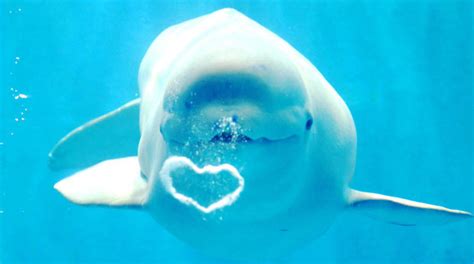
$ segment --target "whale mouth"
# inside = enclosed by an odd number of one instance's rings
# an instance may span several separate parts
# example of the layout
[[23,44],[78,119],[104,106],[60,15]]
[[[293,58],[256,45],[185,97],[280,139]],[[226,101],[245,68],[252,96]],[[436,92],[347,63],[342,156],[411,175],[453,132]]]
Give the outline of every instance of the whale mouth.
[[268,143],[286,141],[292,140],[297,138],[297,135],[291,135],[287,137],[279,139],[270,139],[266,137],[261,137],[254,139],[244,134],[237,133],[223,132],[219,133],[212,137],[209,141],[211,143],[227,143],[231,144],[240,143]]
[[223,132],[215,135],[209,142],[216,143],[243,143],[252,142],[255,141],[251,138],[243,134],[239,134],[227,132]]
[[245,127],[237,122],[237,117],[223,117],[210,126],[200,126],[200,123],[191,123],[178,129],[175,125],[176,132],[170,131],[166,128],[168,125],[160,125],[160,131],[165,141],[177,146],[200,146],[209,144],[212,145],[234,145],[232,146],[274,143],[290,141],[297,139],[300,137],[299,133],[272,133],[274,132],[271,128],[265,129],[258,128],[254,129],[250,126]]
[[204,140],[192,141],[193,140],[183,142],[175,139],[168,139],[171,143],[183,146],[186,146],[193,143],[200,144],[206,143],[219,144],[230,144],[234,145],[239,144],[264,144],[275,143],[294,140],[299,137],[296,135],[292,135],[284,138],[278,139],[271,139],[267,137],[260,137],[254,139],[246,135],[242,134],[233,134],[228,132],[225,132],[214,135],[209,141]]

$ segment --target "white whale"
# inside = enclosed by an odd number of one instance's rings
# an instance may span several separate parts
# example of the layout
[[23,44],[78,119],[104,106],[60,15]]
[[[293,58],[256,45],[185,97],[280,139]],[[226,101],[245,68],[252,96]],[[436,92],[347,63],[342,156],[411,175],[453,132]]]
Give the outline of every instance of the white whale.
[[356,132],[350,112],[342,99],[313,65],[285,41],[259,24],[233,9],[224,9],[171,27],[159,35],[148,50],[141,64],[139,74],[140,98],[125,105],[74,130],[59,142],[50,153],[50,164],[53,169],[78,168],[84,169],[57,183],[54,187],[71,202],[84,205],[135,206],[150,212],[159,223],[180,239],[211,254],[232,258],[270,258],[279,256],[310,241],[325,232],[339,213],[346,208],[355,208],[375,218],[400,225],[434,224],[471,217],[471,213],[384,195],[353,190],[348,185],[354,170],[356,158]]

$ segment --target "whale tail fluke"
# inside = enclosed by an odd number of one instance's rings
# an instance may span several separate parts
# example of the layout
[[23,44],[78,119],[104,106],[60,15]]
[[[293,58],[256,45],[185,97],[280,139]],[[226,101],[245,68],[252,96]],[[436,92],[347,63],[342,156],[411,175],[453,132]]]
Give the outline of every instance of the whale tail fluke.
[[463,219],[472,218],[472,214],[468,212],[459,210],[455,210],[435,205],[428,204],[409,200],[391,196],[354,190],[350,190],[348,197],[348,202],[349,206],[356,209],[373,218],[395,224],[409,226],[419,225],[440,224]]
[[102,161],[117,158],[137,155],[137,147],[140,139],[139,122],[139,117],[140,99],[135,99],[122,106],[115,110],[97,118],[73,130],[58,142],[49,153],[49,158],[48,162],[50,169],[54,170],[71,169],[82,169]]

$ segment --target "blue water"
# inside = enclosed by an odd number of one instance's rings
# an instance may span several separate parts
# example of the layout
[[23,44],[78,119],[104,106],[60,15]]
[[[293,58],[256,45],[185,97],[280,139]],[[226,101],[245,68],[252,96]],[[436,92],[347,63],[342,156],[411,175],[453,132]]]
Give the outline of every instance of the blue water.
[[[0,6],[0,156],[0,263],[95,263],[99,262],[148,263],[219,263],[223,261],[205,256],[177,240],[162,228],[147,214],[137,210],[82,207],[69,203],[53,190],[52,185],[70,172],[52,173],[47,167],[47,153],[57,140],[75,127],[136,97],[138,65],[151,41],[168,26],[225,7],[233,7],[259,22],[286,40],[313,62],[344,99],[352,111],[358,132],[358,163],[352,183],[353,188],[384,193],[474,212],[473,129],[473,7],[471,1],[200,1],[71,1],[1,1]],[[474,259],[474,219],[440,226],[404,227],[382,223],[350,212],[340,216],[325,235],[283,259],[287,263],[315,262],[334,263],[472,263]]]

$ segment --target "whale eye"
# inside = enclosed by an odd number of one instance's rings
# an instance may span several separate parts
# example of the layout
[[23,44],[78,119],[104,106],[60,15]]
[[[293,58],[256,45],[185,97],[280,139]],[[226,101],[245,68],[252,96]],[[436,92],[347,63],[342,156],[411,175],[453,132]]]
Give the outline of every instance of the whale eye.
[[310,130],[312,126],[313,122],[313,119],[311,118],[309,118],[306,122],[305,126],[306,130]]
[[191,101],[186,101],[185,104],[185,108],[187,109],[191,109],[192,108],[193,102]]

